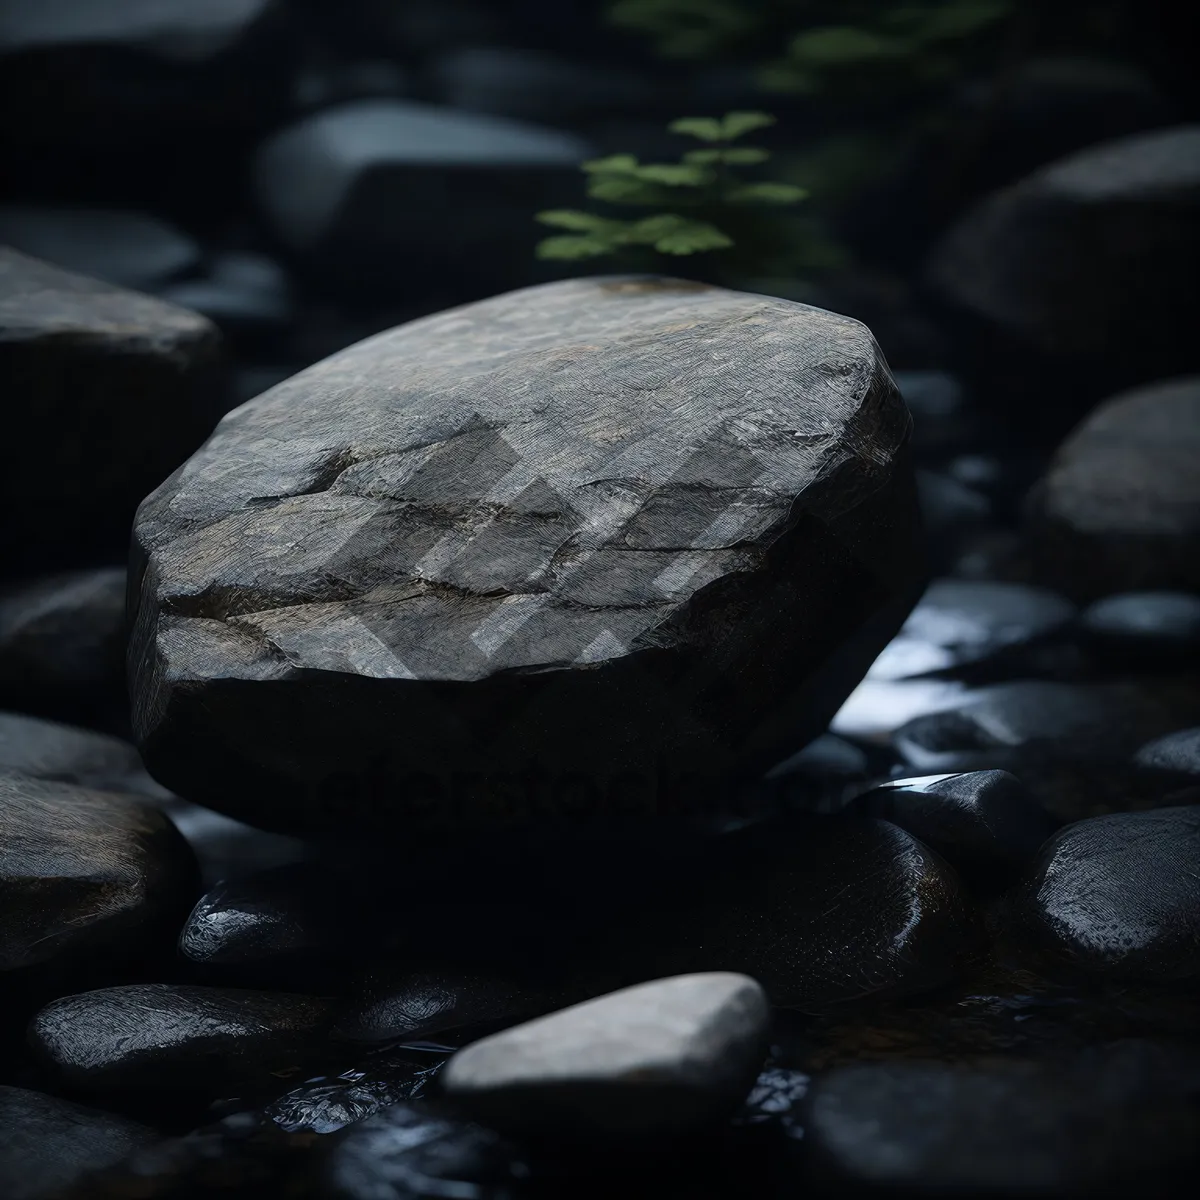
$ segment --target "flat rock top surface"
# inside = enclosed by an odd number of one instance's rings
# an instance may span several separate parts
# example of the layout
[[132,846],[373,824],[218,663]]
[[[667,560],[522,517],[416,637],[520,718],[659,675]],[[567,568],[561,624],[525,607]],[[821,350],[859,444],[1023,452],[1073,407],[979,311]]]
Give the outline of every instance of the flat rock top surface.
[[0,245],[0,343],[69,335],[89,336],[102,341],[156,345],[166,341],[199,339],[216,341],[216,330],[205,317],[160,300],[65,270]]
[[397,679],[477,679],[502,671],[600,662],[642,646],[673,644],[662,624],[709,584],[760,567],[764,551],[805,513],[837,519],[886,482],[908,430],[908,416],[869,330],[857,321],[792,302],[659,278],[580,279],[531,288],[413,322],[365,341],[295,376],[228,415],[206,445],[142,505],[135,536],[150,565],[142,589],[142,618],[159,617],[159,653],[194,677],[230,677],[230,655],[245,662],[242,678],[281,678],[297,667]]

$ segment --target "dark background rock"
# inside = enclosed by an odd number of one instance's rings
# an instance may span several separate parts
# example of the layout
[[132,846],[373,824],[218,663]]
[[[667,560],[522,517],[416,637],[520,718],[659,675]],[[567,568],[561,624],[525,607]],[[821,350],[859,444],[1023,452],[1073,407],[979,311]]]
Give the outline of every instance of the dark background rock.
[[1116,592],[1165,588],[1200,589],[1200,475],[1195,468],[1200,452],[1200,380],[1189,378],[1161,382],[1113,397],[1091,414],[1062,444],[1031,498],[1031,531],[1039,575],[1079,598],[1092,599]]
[[4,575],[17,575],[115,560],[124,552],[132,515],[140,499],[208,434],[226,405],[217,332],[204,318],[153,299],[66,272],[8,250],[0,249],[0,368],[6,381],[9,444],[24,449],[10,458],[1,495],[6,512],[22,518],[6,520],[0,535]]
[[[185,795],[270,829],[317,831],[483,822],[620,820],[631,812],[683,818],[721,811],[735,777],[767,768],[817,732],[906,612],[922,576],[906,459],[907,416],[862,325],[802,306],[661,279],[614,279],[553,284],[398,329],[333,358],[230,415],[205,448],[141,506],[135,538],[136,620],[131,662],[138,739],[152,773]],[[745,393],[746,366],[766,329],[796,339],[758,380],[764,412]],[[601,366],[612,390],[603,428],[578,423]],[[693,414],[686,427],[662,424],[660,414],[685,402]],[[541,797],[512,795],[532,768]],[[788,408],[780,411],[775,374],[787,375]],[[263,425],[277,423],[286,441],[263,440]],[[484,375],[459,382],[475,356]],[[815,458],[840,464],[814,479]],[[278,554],[304,539],[306,558]],[[400,396],[391,390],[397,370],[410,382]],[[351,375],[366,390],[342,391]]]

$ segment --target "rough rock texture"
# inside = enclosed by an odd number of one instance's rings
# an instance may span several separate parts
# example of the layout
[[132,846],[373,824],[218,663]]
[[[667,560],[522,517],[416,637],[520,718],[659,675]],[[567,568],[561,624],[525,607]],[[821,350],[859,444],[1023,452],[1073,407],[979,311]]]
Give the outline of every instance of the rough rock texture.
[[94,1172],[115,1165],[138,1147],[158,1140],[154,1130],[125,1118],[88,1108],[58,1098],[22,1088],[0,1085],[0,1127],[5,1131],[0,1143],[0,1193],[8,1200],[36,1200],[52,1196]]
[[186,796],[268,827],[308,830],[479,820],[571,820],[683,809],[721,796],[731,777],[767,769],[820,730],[905,615],[921,582],[911,478],[904,451],[909,419],[868,330],[858,322],[798,304],[654,277],[577,280],[528,289],[404,325],[335,355],[230,414],[204,448],[143,503],[135,527],[135,626],[130,655],[137,735],[151,772]]
[[396,290],[396,278],[435,264],[442,275],[468,264],[476,277],[503,279],[528,277],[527,260],[543,231],[531,218],[532,213],[574,197],[579,163],[589,156],[589,146],[575,135],[552,129],[410,101],[375,99],[340,105],[306,117],[263,144],[255,160],[255,187],[259,205],[280,241],[331,282]]
[[71,1087],[99,1091],[133,1091],[168,1088],[179,1091],[236,1086],[275,1072],[281,1077],[317,1052],[330,1017],[329,1002],[304,995],[161,984],[141,984],[108,988],[62,997],[43,1008],[34,1019],[28,1032],[32,1046]]
[[812,1156],[813,1183],[825,1184],[819,1195],[838,1195],[865,1184],[907,1195],[1101,1195],[1128,1188],[1154,1195],[1174,1195],[1181,1173],[1195,1166],[1200,1119],[1193,1099],[1200,1072],[1194,1052],[1180,1054],[1174,1047],[1129,1039],[1076,1057],[1067,1064],[994,1060],[986,1066],[910,1061],[845,1066],[816,1081],[802,1108],[806,1144]]
[[0,972],[44,965],[66,972],[124,958],[149,955],[156,946],[169,945],[173,930],[196,894],[195,861],[185,841],[166,816],[139,798],[10,776],[0,778],[0,954]]
[[747,1095],[766,1054],[770,1012],[761,987],[743,975],[713,973],[663,979],[600,997],[493,1035],[460,1050],[448,1063],[439,1080],[446,1095],[485,1123],[509,1132],[538,1137],[661,1136],[695,1132],[726,1118]]
[[10,455],[0,488],[0,502],[8,512],[22,512],[22,519],[6,521],[0,531],[0,573],[11,574],[113,559],[126,551],[130,523],[138,501],[206,437],[223,408],[218,334],[206,319],[154,299],[72,274],[0,247],[0,371],[6,387],[6,441],[24,451]]
[[1012,898],[1011,920],[1018,934],[1055,962],[1101,977],[1167,980],[1190,979],[1200,975],[1200,806],[1194,805],[1099,817],[1069,825],[1045,845]]
[[[1191,332],[1198,312],[1194,281],[1200,262],[1200,126],[1182,126],[1102,143],[1046,167],[990,197],[953,227],[934,250],[928,270],[934,287],[952,305],[1028,353],[1041,352],[1052,363],[1102,363],[1109,379],[1144,380],[1147,362],[1162,375],[1193,368],[1198,358]],[[1009,379],[1010,363],[998,361],[994,373],[1001,384]],[[1027,357],[1015,367],[1026,370],[1036,384],[1036,373]]]
[[1122,591],[1169,588],[1200,591],[1200,428],[1200,377],[1188,377],[1143,387],[1111,398],[1094,412],[1068,437],[1031,497],[1031,529],[1039,574],[1070,593],[1088,599]]
[[0,589],[0,705],[62,719],[114,720],[118,711],[127,710],[128,702],[124,669],[126,568],[106,567],[29,580]]

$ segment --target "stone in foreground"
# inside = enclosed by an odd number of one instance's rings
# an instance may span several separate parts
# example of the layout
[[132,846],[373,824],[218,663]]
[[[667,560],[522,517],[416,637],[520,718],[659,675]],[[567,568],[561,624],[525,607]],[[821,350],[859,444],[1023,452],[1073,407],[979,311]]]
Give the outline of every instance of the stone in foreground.
[[1044,846],[1013,898],[1011,915],[1014,931],[1050,961],[1094,976],[1115,979],[1180,980],[1200,977],[1200,806],[1190,805],[1133,813],[1120,813],[1077,822],[1060,832]]
[[869,330],[856,321],[797,303],[654,277],[575,280],[519,291],[404,325],[334,355],[229,414],[206,445],[141,506],[135,529],[136,626],[130,655],[137,735],[151,772],[187,797],[268,827],[302,832],[495,819],[546,821],[652,813],[727,797],[730,780],[764,771],[818,733],[907,613],[922,579],[907,442],[909,418]]
[[440,1077],[445,1093],[486,1124],[523,1136],[559,1137],[680,1135],[699,1131],[732,1114],[751,1088],[765,1055],[770,1013],[762,989],[750,978],[727,972],[673,977],[625,989],[488,1037],[457,1052]]
[[0,487],[0,500],[5,512],[22,516],[3,522],[0,547],[4,574],[111,560],[125,551],[130,522],[139,500],[207,437],[223,408],[218,333],[206,319],[158,300],[67,272],[0,246],[0,372],[6,387],[6,441],[12,447]]

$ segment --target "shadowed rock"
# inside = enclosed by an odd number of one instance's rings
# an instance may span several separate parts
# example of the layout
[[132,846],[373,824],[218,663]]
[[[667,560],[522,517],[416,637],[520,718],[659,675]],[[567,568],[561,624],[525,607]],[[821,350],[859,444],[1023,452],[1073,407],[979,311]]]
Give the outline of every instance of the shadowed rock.
[[137,956],[147,957],[170,941],[196,890],[196,867],[190,848],[169,820],[148,802],[135,797],[10,776],[0,778],[0,972],[42,966],[66,973]]
[[160,301],[68,272],[0,247],[0,373],[6,381],[7,435],[12,446],[37,447],[37,452],[10,455],[0,488],[0,499],[8,512],[21,511],[22,519],[5,521],[0,538],[4,574],[117,558],[127,545],[129,523],[139,500],[207,436],[221,411],[224,398],[218,364],[219,339],[215,328],[204,318]]
[[524,290],[404,325],[337,354],[228,415],[208,443],[141,506],[135,533],[136,624],[130,659],[137,735],[152,773],[187,796],[270,828],[309,830],[622,817],[725,798],[731,780],[767,769],[820,730],[905,615],[921,578],[904,409],[868,329],[853,320],[789,302],[652,277],[575,280]]
[[35,1050],[73,1087],[93,1091],[141,1091],[167,1088],[175,1092],[200,1091],[260,1081],[269,1074],[282,1077],[300,1064],[318,1057],[331,1012],[329,1001],[302,995],[162,984],[141,984],[102,989],[59,998],[40,1010],[30,1026],[30,1040]]
[[0,1190],[7,1200],[35,1200],[53,1196],[93,1172],[113,1166],[140,1146],[158,1140],[154,1130],[127,1119],[27,1089],[0,1085],[0,1127],[5,1131],[0,1146]]
[[1047,472],[1031,496],[1031,532],[1039,574],[1072,594],[1088,599],[1121,591],[1172,588],[1200,591],[1200,429],[1200,378],[1191,377],[1150,385],[1113,397],[1089,415],[1061,446]]

